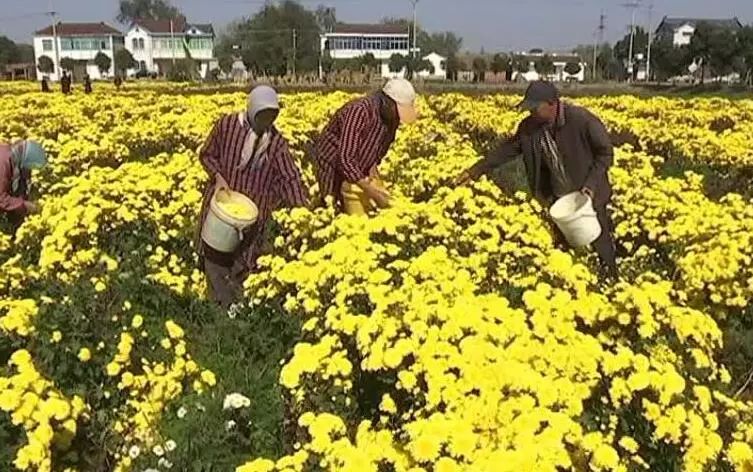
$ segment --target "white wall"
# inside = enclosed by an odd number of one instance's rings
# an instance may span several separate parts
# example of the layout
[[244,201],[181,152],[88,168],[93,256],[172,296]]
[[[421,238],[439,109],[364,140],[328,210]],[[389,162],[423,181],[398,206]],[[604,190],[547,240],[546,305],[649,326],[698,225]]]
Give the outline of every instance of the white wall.
[[675,30],[673,40],[673,44],[676,46],[681,46],[690,44],[691,39],[695,29],[691,24],[685,24]]
[[[130,51],[134,59],[139,63],[143,62],[148,72],[158,72],[154,63],[152,37],[147,31],[135,25],[125,36],[125,46],[128,51]],[[133,42],[135,38],[137,41],[144,40],[144,49],[134,48]],[[138,70],[129,70],[129,73]]]
[[431,53],[423,58],[431,63],[434,68],[434,72],[433,74],[428,71],[422,71],[418,74],[420,77],[432,79],[446,79],[446,74],[447,76],[445,65],[446,58],[436,53]]
[[[126,35],[125,42],[125,46],[132,54],[135,60],[140,63],[143,61],[149,73],[163,73],[167,71],[160,71],[156,61],[161,60],[182,59],[186,58],[185,50],[182,45],[182,41],[185,35],[181,33],[172,35],[166,34],[153,35],[149,32],[138,26],[134,26]],[[206,49],[190,49],[191,57],[202,62],[200,68],[202,77],[206,77],[207,72],[212,69],[209,63],[215,60],[212,48]],[[158,42],[166,39],[173,39],[179,42],[178,46],[173,50],[166,48],[157,48]],[[144,49],[135,49],[133,42],[134,39],[144,41]],[[129,71],[129,73],[135,73],[138,69]],[[211,36],[205,36],[205,38],[211,38]]]

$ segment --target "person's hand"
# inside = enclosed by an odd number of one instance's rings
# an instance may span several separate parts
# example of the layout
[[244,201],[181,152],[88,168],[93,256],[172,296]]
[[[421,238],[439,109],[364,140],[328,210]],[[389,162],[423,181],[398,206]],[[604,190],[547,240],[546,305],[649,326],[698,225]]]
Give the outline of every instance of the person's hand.
[[25,201],[24,204],[24,208],[27,214],[35,214],[40,212],[40,208],[39,205],[33,202],[29,201]]
[[224,178],[218,173],[217,173],[215,177],[215,186],[217,191],[222,190],[229,190],[230,188],[228,184]]
[[456,187],[465,185],[472,181],[473,180],[472,176],[470,172],[466,170],[457,176],[455,178],[453,182]]
[[584,187],[580,190],[582,194],[587,196],[593,200],[594,196],[593,192],[590,188],[586,187]]
[[370,199],[374,201],[379,208],[386,208],[390,207],[390,200],[391,196],[386,190],[372,185],[370,185],[365,189],[364,189],[367,195]]

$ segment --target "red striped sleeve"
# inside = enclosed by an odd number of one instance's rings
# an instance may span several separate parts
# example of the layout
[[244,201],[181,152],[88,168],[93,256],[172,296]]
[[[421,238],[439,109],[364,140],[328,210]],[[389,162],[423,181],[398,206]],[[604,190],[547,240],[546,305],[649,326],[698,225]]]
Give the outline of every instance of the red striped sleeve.
[[199,157],[200,161],[210,177],[213,177],[220,172],[221,168],[220,159],[221,161],[221,139],[223,132],[222,128],[223,128],[224,117],[218,120],[208,138],[202,147],[199,153]]
[[300,172],[293,159],[290,153],[285,139],[278,135],[277,144],[275,147],[275,154],[277,166],[277,170],[276,174],[277,180],[276,185],[279,196],[285,205],[289,207],[294,207],[305,206],[308,201],[304,188]]
[[368,176],[368,170],[364,171],[362,161],[366,154],[373,152],[374,137],[379,133],[373,133],[373,130],[378,129],[378,123],[375,123],[364,101],[355,106],[350,107],[344,112],[338,163],[339,169],[347,181],[354,183]]

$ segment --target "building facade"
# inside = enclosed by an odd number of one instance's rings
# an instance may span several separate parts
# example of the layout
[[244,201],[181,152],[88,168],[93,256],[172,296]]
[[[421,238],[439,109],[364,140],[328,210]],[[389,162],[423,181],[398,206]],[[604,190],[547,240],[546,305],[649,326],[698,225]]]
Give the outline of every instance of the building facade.
[[395,54],[406,56],[410,55],[411,49],[408,31],[405,27],[390,25],[352,24],[337,24],[331,32],[320,35],[320,46],[322,54],[328,54],[334,60],[354,59],[371,53],[379,63],[379,70],[382,77],[402,76],[405,72],[391,73],[389,67],[390,58]]
[[665,16],[660,23],[656,31],[656,37],[660,39],[670,39],[674,46],[678,47],[690,44],[693,35],[698,24],[703,23],[709,24],[711,27],[734,30],[740,30],[743,26],[737,17],[729,19],[709,19],[687,18],[671,18]]
[[214,30],[211,24],[188,24],[183,16],[172,20],[138,20],[133,23],[125,36],[125,46],[131,53],[138,64],[138,68],[130,70],[128,74],[135,74],[141,71],[151,74],[167,74],[174,63],[182,59],[191,58],[199,63],[199,72],[202,78],[206,78],[210,70],[217,67],[217,61],[214,55],[214,45],[215,37]]
[[[55,27],[51,25],[34,33],[33,43],[37,68],[39,65],[39,57],[48,56],[56,66],[52,73],[45,73],[37,69],[37,75],[39,80],[45,77],[52,81],[58,81],[62,73],[59,62],[67,57],[76,62],[72,71],[74,78],[80,80],[86,73],[93,79],[101,79],[113,76],[115,69],[114,59],[116,50],[124,46],[124,38],[121,32],[105,23],[66,23],[58,22]],[[100,52],[106,55],[112,60],[109,70],[103,71],[94,63],[94,59]]]

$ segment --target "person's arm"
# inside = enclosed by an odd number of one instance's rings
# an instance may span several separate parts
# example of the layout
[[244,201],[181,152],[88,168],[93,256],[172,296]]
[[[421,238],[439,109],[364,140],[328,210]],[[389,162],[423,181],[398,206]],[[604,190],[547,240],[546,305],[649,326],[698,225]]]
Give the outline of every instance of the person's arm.
[[8,212],[26,211],[25,199],[11,196],[12,169],[9,161],[4,160],[0,162],[0,210]]
[[221,177],[221,166],[220,162],[221,150],[221,140],[223,119],[221,118],[214,126],[209,136],[202,147],[199,152],[199,159],[202,165],[210,177],[214,178]]
[[287,207],[302,207],[307,205],[308,201],[300,172],[291,155],[287,144],[284,138],[279,137],[278,148],[276,152],[277,158],[277,185],[278,191],[282,200]]
[[465,171],[455,179],[455,185],[462,185],[470,181],[478,178],[482,175],[500,166],[512,161],[522,153],[522,148],[520,136],[522,123],[513,136],[500,142],[492,150],[487,156]]
[[587,134],[594,158],[589,170],[582,190],[593,198],[593,193],[597,189],[599,181],[606,177],[607,173],[613,162],[613,147],[608,133],[602,122],[594,115],[587,116]]
[[364,149],[365,143],[362,135],[364,131],[379,125],[370,117],[367,108],[360,106],[354,106],[349,109],[343,118],[344,122],[340,146],[340,154],[338,158],[338,167],[347,182],[354,184],[361,188],[368,197],[376,202],[379,207],[389,207],[389,192],[374,185],[369,177],[371,169],[365,172],[357,165],[364,153],[371,150]]

